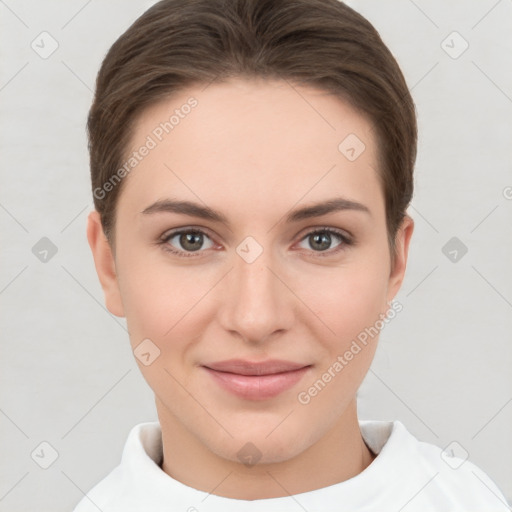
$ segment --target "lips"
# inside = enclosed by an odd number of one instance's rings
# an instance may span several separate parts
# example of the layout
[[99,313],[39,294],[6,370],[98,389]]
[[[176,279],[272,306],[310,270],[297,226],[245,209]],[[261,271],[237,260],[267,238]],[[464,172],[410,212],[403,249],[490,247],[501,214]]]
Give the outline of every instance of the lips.
[[261,362],[252,362],[238,359],[212,363],[202,366],[206,371],[221,388],[241,398],[248,400],[265,400],[275,397],[296,385],[308,371],[311,366],[282,360],[269,360]]
[[213,370],[241,375],[252,376],[256,375],[261,376],[293,371],[310,365],[308,365],[281,360],[274,359],[261,362],[252,362],[239,359],[234,359],[212,363],[204,366]]

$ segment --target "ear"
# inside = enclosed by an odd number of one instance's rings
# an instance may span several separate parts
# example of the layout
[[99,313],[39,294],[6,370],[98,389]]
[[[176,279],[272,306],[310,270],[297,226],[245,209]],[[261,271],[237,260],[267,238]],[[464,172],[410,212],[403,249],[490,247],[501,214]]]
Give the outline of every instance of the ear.
[[395,256],[390,273],[388,284],[388,294],[387,299],[388,303],[392,301],[395,296],[398,292],[402,284],[404,278],[406,267],[410,242],[414,228],[414,221],[407,214],[397,232],[395,243]]
[[106,308],[113,314],[119,317],[123,317],[124,313],[115,266],[115,262],[110,245],[103,231],[99,213],[95,210],[89,213],[87,224],[87,239],[93,255],[96,271],[104,293]]

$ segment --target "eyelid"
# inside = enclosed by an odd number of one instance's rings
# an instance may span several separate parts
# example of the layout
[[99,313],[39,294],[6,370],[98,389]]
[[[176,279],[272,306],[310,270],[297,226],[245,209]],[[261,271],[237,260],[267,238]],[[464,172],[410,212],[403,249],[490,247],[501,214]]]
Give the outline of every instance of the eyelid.
[[200,233],[207,236],[212,239],[212,235],[209,229],[203,227],[192,225],[187,225],[181,227],[170,229],[166,231],[161,235],[160,240],[168,240],[174,236],[178,234],[191,232],[195,232]]
[[327,225],[318,225],[316,226],[310,226],[304,230],[302,235],[299,235],[299,240],[303,240],[306,237],[319,232],[327,232],[335,234],[348,241],[353,241],[353,235],[346,230],[339,228],[332,227]]

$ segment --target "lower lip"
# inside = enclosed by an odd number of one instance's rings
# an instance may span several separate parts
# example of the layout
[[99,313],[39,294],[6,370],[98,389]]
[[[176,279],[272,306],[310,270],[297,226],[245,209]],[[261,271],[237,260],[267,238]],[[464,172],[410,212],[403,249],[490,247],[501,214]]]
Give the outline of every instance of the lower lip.
[[291,388],[299,382],[310,367],[304,367],[296,370],[274,374],[266,375],[243,375],[213,370],[207,367],[203,367],[215,380],[220,386],[238,396],[245,399],[256,400],[263,400],[272,398]]

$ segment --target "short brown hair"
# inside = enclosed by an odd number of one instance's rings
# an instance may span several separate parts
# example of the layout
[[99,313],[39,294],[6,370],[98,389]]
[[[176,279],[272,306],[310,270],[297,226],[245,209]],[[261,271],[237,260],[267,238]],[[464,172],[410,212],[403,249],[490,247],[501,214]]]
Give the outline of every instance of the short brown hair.
[[348,102],[370,120],[377,136],[379,160],[378,172],[384,192],[389,246],[394,256],[396,234],[413,195],[413,172],[417,147],[417,124],[414,104],[399,66],[373,26],[362,16],[339,0],[162,0],[149,9],[128,28],[111,47],[103,62],[97,78],[95,97],[88,118],[88,125],[91,177],[95,208],[100,213],[103,231],[113,245],[116,207],[122,184],[109,188],[108,194],[96,192],[116,174],[122,164],[136,120],[147,107],[191,85],[206,84],[235,77],[246,78],[283,79],[329,92]]

